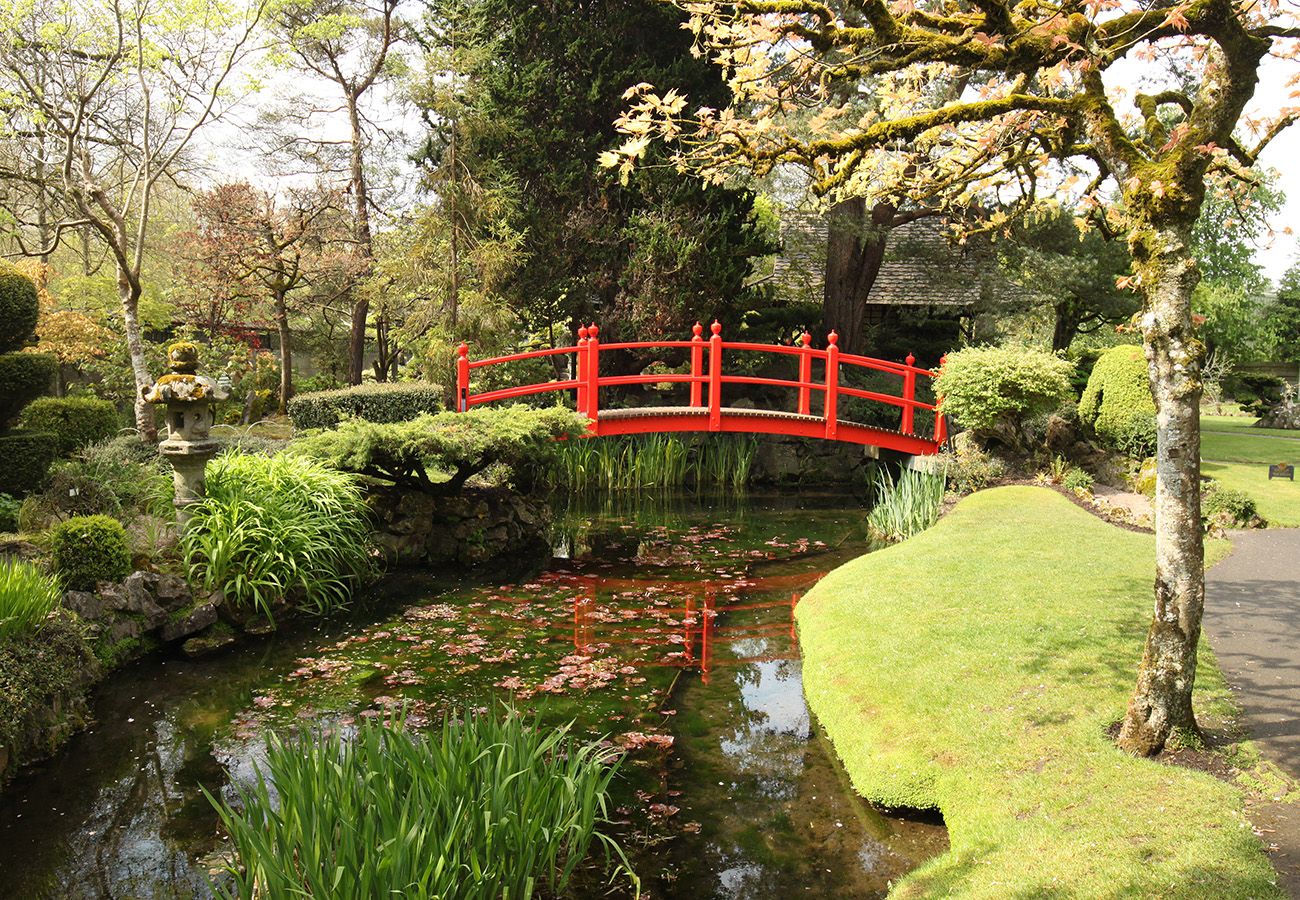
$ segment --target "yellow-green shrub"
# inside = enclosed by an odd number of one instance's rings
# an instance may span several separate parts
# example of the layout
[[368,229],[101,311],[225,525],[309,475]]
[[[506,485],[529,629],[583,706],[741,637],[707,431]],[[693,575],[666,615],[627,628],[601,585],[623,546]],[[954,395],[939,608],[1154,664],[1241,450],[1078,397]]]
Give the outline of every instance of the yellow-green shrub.
[[1147,362],[1140,346],[1122,345],[1110,349],[1098,359],[1079,403],[1079,419],[1093,431],[1102,443],[1129,456],[1142,459],[1154,452],[1156,441],[1155,408],[1149,386]]
[[935,385],[936,393],[942,397],[942,412],[954,418],[965,428],[986,432],[1008,427],[1018,430],[1025,419],[1051,411],[1071,397],[1069,378],[1074,367],[1071,363],[1050,353],[1022,348],[979,347],[963,349],[949,354]]
[[50,534],[50,546],[55,570],[66,588],[77,590],[92,590],[97,581],[119,582],[131,572],[131,557],[128,538],[123,525],[116,520],[104,515],[73,517],[54,527]]

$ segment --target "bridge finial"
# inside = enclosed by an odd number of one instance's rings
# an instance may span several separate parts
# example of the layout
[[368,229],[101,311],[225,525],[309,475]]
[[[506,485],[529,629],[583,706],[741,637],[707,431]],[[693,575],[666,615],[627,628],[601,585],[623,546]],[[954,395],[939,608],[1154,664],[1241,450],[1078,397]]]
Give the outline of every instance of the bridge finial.
[[693,339],[699,340],[702,339],[703,327],[700,322],[697,321],[692,327]]
[[916,360],[915,356],[910,352],[905,359],[905,361],[908,366],[912,366],[915,364]]
[[577,336],[580,341],[586,341],[588,334],[588,330],[586,324],[581,324],[577,330]]
[[589,338],[594,339],[598,337],[600,329],[594,322],[588,328],[588,332]]
[[716,318],[710,326],[711,333],[714,335],[720,335],[722,327],[719,321]]
[[468,357],[469,349],[466,343],[462,341],[457,348],[457,353],[459,357],[464,358]]
[[837,332],[833,329],[829,334],[827,339],[829,345],[837,345],[839,337]]
[[804,347],[810,346],[812,341],[812,335],[805,329],[800,337],[800,341]]

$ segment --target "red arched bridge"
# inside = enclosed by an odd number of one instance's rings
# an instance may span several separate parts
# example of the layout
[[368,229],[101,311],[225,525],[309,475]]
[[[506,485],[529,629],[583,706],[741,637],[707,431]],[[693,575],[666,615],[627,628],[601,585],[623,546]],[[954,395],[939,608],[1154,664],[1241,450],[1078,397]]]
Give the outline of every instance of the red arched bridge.
[[[936,404],[917,399],[918,378],[933,379],[938,372],[915,366],[911,355],[902,363],[843,353],[837,347],[838,334],[831,332],[825,350],[811,347],[812,337],[806,331],[795,345],[764,344],[723,340],[720,323],[713,322],[708,340],[697,322],[690,340],[601,343],[597,325],[580,327],[576,346],[557,347],[471,361],[468,346],[462,342],[457,351],[457,410],[464,411],[475,405],[553,391],[575,391],[577,410],[589,418],[591,436],[665,432],[694,432],[760,433],[818,438],[874,446],[919,455],[935,454],[946,440],[946,423]],[[473,393],[470,380],[475,370],[522,361],[573,355],[568,371],[572,377]],[[678,349],[689,351],[690,373],[600,374],[601,353],[612,351],[647,351]],[[689,384],[689,405],[604,409],[601,403],[601,388],[664,383]],[[772,410],[725,406],[723,394],[727,387],[739,385],[785,388],[796,392],[796,409]],[[724,371],[724,360],[743,353],[792,357],[798,377],[787,379]],[[855,422],[837,414],[845,397],[897,408],[899,425],[895,430]],[[898,377],[898,395],[849,386],[854,373],[875,372]],[[933,427],[927,435],[916,433],[917,412],[933,416]]]

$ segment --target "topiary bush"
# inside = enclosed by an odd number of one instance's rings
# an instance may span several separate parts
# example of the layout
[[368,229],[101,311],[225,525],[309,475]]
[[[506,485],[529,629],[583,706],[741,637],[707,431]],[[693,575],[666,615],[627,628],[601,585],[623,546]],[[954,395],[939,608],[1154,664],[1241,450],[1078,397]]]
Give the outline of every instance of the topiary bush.
[[444,388],[436,384],[412,382],[372,383],[345,388],[297,395],[290,400],[287,411],[296,429],[335,428],[344,419],[353,418],[379,423],[405,422],[425,413],[436,413],[444,410]]
[[50,466],[57,457],[57,440],[53,435],[37,432],[16,431],[0,434],[0,460],[4,461],[0,468],[0,492],[21,496],[40,490],[46,483]]
[[125,578],[131,571],[131,557],[127,534],[121,522],[104,515],[74,517],[58,524],[50,531],[49,542],[54,569],[69,590],[92,590],[97,581],[117,582]]
[[1019,348],[982,347],[959,350],[948,355],[935,386],[936,393],[942,397],[942,410],[966,428],[989,435],[1000,434],[1017,443],[1022,442],[1025,425],[1032,418],[1055,409],[1071,397],[1069,378],[1074,368],[1071,363],[1050,353]]
[[21,352],[0,354],[0,428],[11,422],[28,403],[47,392],[57,373],[57,363],[52,355]]
[[36,284],[9,262],[0,260],[0,353],[6,353],[20,349],[28,342],[35,329],[39,314],[39,300]]
[[1145,458],[1154,452],[1156,444],[1155,406],[1150,391],[1147,360],[1140,346],[1122,345],[1110,349],[1099,358],[1079,403],[1079,419],[1108,447],[1135,458]]
[[33,401],[23,409],[18,418],[19,428],[48,433],[55,436],[59,455],[68,455],[90,444],[106,440],[114,435],[122,424],[116,406],[110,401],[91,397],[43,397]]

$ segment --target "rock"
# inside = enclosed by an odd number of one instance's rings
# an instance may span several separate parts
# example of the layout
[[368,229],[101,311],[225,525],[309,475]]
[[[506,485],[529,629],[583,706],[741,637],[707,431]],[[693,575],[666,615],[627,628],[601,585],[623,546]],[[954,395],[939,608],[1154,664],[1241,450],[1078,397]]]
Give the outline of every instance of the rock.
[[227,647],[234,643],[236,639],[234,632],[227,626],[219,623],[210,627],[202,633],[186,640],[182,645],[182,651],[187,657],[194,658],[205,656]]
[[389,565],[481,564],[505,556],[523,552],[543,539],[549,520],[549,507],[523,496],[503,489],[466,489],[460,493],[443,496],[390,487],[376,489],[369,498],[377,521],[381,523],[375,539]]
[[160,629],[159,636],[164,642],[171,642],[194,634],[218,622],[218,614],[216,605],[210,602],[203,602],[181,611],[179,617],[174,616]]
[[1148,458],[1142,464],[1140,469],[1133,479],[1133,484],[1135,491],[1149,498],[1153,498],[1155,494],[1157,474],[1155,458]]
[[39,547],[28,541],[13,537],[0,540],[0,559],[9,558],[25,561],[31,561],[37,559],[41,553]]

